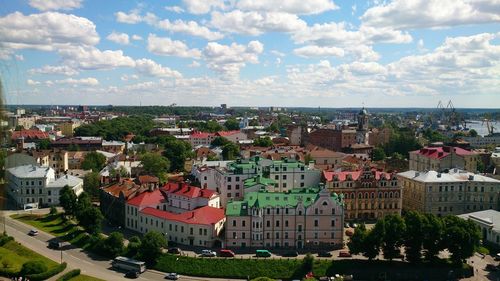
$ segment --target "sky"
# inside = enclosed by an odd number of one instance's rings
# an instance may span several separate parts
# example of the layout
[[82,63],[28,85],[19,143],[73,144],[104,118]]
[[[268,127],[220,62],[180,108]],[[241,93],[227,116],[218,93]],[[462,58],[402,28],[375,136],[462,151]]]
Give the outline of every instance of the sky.
[[216,106],[224,103],[230,106],[345,107],[436,107],[440,100],[446,105],[450,99],[457,108],[500,108],[500,0],[371,0],[367,1],[327,0],[241,0],[117,1],[87,0],[34,0],[12,1],[2,0],[0,6],[0,72],[8,104],[135,105],[161,105]]

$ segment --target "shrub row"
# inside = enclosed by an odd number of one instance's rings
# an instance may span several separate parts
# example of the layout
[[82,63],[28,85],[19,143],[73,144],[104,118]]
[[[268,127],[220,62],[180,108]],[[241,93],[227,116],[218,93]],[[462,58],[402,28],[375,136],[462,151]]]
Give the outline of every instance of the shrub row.
[[57,279],[56,281],[67,281],[79,275],[80,275],[81,272],[80,269],[75,269],[66,273]]
[[2,234],[0,236],[0,247],[4,245],[8,242],[14,240],[14,238],[13,237]]
[[33,281],[46,280],[53,276],[58,274],[63,271],[64,271],[67,266],[67,264],[66,262],[62,262],[64,263],[57,265],[59,266],[54,267],[51,269],[42,273],[37,274],[27,275],[26,277]]

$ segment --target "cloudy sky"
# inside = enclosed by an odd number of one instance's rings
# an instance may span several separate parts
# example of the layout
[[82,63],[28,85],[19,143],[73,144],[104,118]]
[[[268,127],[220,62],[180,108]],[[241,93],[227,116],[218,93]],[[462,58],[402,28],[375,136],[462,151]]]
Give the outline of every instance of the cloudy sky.
[[445,103],[451,99],[456,107],[500,107],[500,0],[395,0],[391,1],[289,0],[225,0],[132,1],[71,0],[22,0],[2,2],[0,9],[0,69],[8,104],[46,104],[199,105],[281,106],[342,107],[435,107],[440,99]]

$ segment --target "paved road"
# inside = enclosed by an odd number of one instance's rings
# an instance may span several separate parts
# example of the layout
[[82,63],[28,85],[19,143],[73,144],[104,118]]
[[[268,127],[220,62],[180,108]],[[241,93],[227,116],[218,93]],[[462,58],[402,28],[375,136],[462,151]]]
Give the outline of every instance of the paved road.
[[[110,269],[110,260],[100,259],[95,257],[93,258],[86,252],[79,248],[70,247],[64,251],[54,250],[47,248],[48,241],[55,237],[40,230],[40,235],[33,237],[26,235],[32,227],[9,217],[10,213],[7,213],[5,220],[5,229],[10,236],[14,237],[16,241],[36,252],[49,258],[57,262],[61,262],[61,251],[62,253],[62,260],[67,263],[69,269],[73,269],[80,268],[83,275],[84,274],[107,280],[130,280],[125,278],[123,274]],[[149,270],[140,275],[139,280],[164,280],[164,273],[156,271]],[[202,278],[200,277],[183,276],[178,280],[195,281],[209,280],[218,281],[228,281],[229,279]]]

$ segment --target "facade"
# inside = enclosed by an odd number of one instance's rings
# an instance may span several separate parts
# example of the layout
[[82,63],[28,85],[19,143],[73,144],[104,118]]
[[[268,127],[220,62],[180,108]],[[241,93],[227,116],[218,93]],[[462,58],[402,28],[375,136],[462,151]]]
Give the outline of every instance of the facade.
[[343,158],[347,155],[345,154],[340,152],[336,152],[329,150],[316,149],[307,153],[315,163],[317,165],[324,165],[337,166],[342,164]]
[[470,220],[476,224],[481,229],[482,239],[483,241],[487,241],[497,246],[500,246],[500,212],[496,210],[482,210],[484,211],[479,211],[460,215],[458,216],[466,220]]
[[23,129],[19,131],[13,131],[11,136],[11,140],[14,141],[22,139],[25,142],[38,142],[44,139],[49,139],[49,134],[43,131],[36,129]]
[[77,177],[69,175],[64,175],[58,178],[56,178],[55,170],[49,167],[41,167],[37,165],[25,165],[21,166],[15,167],[6,170],[6,179],[8,183],[8,194],[15,200],[17,207],[22,207],[26,204],[33,203],[38,203],[38,206],[51,206],[59,204],[59,193],[62,188],[67,185],[72,188],[72,189],[78,197],[83,191],[83,180]]
[[409,152],[409,170],[426,171],[432,170],[441,172],[447,169],[452,169],[456,168],[473,172],[477,172],[477,165],[480,160],[479,154],[457,147],[444,146],[440,147],[425,147],[419,150]]
[[69,169],[68,155],[69,155],[67,151],[54,149],[55,150],[51,150],[35,151],[31,152],[32,156],[36,159],[36,161],[40,166],[53,168],[57,174],[63,173]]
[[375,147],[378,146],[382,146],[389,142],[391,135],[391,129],[387,128],[379,128],[381,129],[376,128],[372,128],[369,133],[368,138],[368,144]]
[[323,178],[326,182],[326,185],[329,190],[338,194],[342,194],[344,198],[345,214],[345,220],[375,220],[390,214],[401,214],[402,206],[402,197],[403,189],[394,173],[386,173],[371,169],[365,165],[362,170],[351,172],[333,172],[323,171]]
[[226,209],[226,247],[279,248],[325,248],[343,247],[343,212],[342,199],[335,194],[331,195],[326,188],[316,189],[308,189],[294,189],[287,192],[274,193],[263,191],[246,193],[244,200],[228,202]]
[[368,125],[369,119],[368,115],[367,110],[363,107],[358,114],[357,119],[356,141],[357,144],[368,144]]
[[463,140],[468,142],[469,143],[471,147],[475,148],[484,147],[490,145],[496,146],[500,145],[500,134],[496,133],[495,134],[486,136],[468,137],[463,137]]
[[345,148],[347,148],[356,143],[356,130],[346,130],[327,128],[321,128],[310,132],[307,138],[307,143],[314,145],[327,149],[335,151],[340,151]]
[[456,215],[478,210],[493,209],[499,210],[499,203],[500,181],[489,177],[456,169],[452,169],[447,173],[442,173],[435,171],[420,172],[412,170],[397,174],[404,189],[403,198],[403,205],[405,210],[416,210],[421,212],[432,213],[436,215]]
[[56,140],[51,143],[52,147],[67,150],[71,150],[77,148],[77,150],[91,151],[98,150],[102,150],[102,146],[103,140],[99,137],[71,137],[69,138],[61,138]]
[[216,137],[218,136],[223,137],[230,141],[234,143],[238,143],[241,141],[247,140],[247,135],[239,130],[235,130],[231,131],[220,131],[215,134],[215,138]]
[[201,146],[210,146],[211,143],[215,137],[216,136],[212,133],[200,132],[193,132],[193,133],[189,135],[189,139],[188,139],[192,147]]

